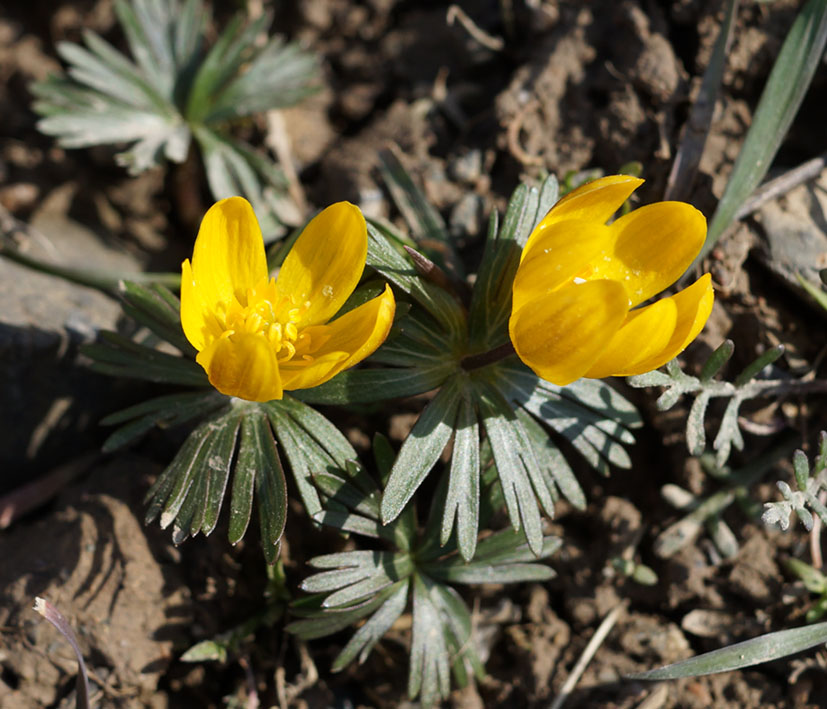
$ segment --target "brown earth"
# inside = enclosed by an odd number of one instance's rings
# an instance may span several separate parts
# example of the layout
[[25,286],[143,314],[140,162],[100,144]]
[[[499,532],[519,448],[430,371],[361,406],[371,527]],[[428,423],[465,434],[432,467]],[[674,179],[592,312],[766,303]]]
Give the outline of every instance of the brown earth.
[[[325,88],[311,100],[283,112],[296,171],[312,206],[351,198],[371,214],[399,219],[375,171],[377,151],[395,143],[405,163],[471,255],[489,210],[502,207],[519,179],[600,167],[609,174],[639,160],[648,181],[637,197],[644,203],[661,198],[686,118],[720,24],[721,3],[714,0],[555,2],[470,0],[461,7],[502,49],[486,47],[459,25],[446,23],[447,4],[396,0],[308,0],[278,4],[276,28],[323,55]],[[0,533],[0,708],[71,707],[74,666],[67,645],[30,610],[35,595],[45,596],[71,619],[92,672],[99,707],[249,707],[252,689],[268,707],[286,695],[295,707],[405,707],[406,628],[395,628],[364,664],[332,676],[327,669],[344,641],[341,635],[305,646],[283,633],[283,619],[259,632],[224,664],[188,665],[177,658],[194,643],[230,629],[264,605],[265,576],[255,543],[229,548],[223,532],[174,548],[165,532],[142,525],[142,498],[151,479],[170,458],[177,440],[154,433],[130,457],[79,463],[59,496]],[[654,553],[653,541],[680,516],[659,494],[668,482],[705,495],[719,488],[687,453],[682,433],[687,407],[660,414],[654,407],[655,392],[624,390],[641,408],[649,422],[633,450],[633,468],[602,480],[584,466],[578,472],[591,502],[584,513],[562,508],[552,527],[565,541],[552,563],[558,574],[549,584],[475,589],[468,593],[489,675],[480,685],[453,693],[449,705],[459,707],[549,706],[602,619],[620,603],[629,604],[588,667],[567,707],[814,707],[827,705],[823,649],[742,672],[657,685],[626,681],[622,677],[770,631],[800,625],[811,598],[783,569],[788,555],[808,559],[806,533],[768,531],[754,515],[732,506],[723,516],[739,543],[736,555],[724,559],[704,535],[665,559]],[[110,148],[65,152],[35,130],[28,83],[59,67],[54,44],[90,28],[120,43],[110,0],[36,0],[0,10],[0,205],[27,221],[49,203],[136,262],[154,269],[175,269],[190,248],[195,224],[209,197],[201,188],[193,205],[181,197],[179,168],[131,178],[114,165]],[[702,337],[684,356],[690,370],[727,336],[737,343],[731,375],[769,345],[788,345],[782,365],[797,375],[818,366],[825,345],[823,313],[805,304],[766,264],[776,224],[823,223],[820,188],[802,188],[751,220],[716,250],[710,263],[718,291],[715,312]],[[721,97],[699,177],[688,199],[709,215],[720,196],[767,74],[800,3],[745,3],[740,11]],[[297,505],[291,512],[284,552],[289,585],[299,583],[306,559],[340,542],[311,528]],[[749,413],[756,421],[781,422],[797,432],[799,446],[810,446],[825,420],[823,402],[792,400]],[[780,171],[825,150],[827,137],[806,105],[775,165]],[[103,434],[88,421],[52,457],[33,458],[25,479],[96,450]],[[658,584],[647,588],[612,570],[610,560],[624,555],[655,570]],[[773,480],[790,478],[785,467],[749,491],[753,503],[777,499]],[[419,404],[407,401],[387,425],[397,441]],[[754,435],[732,461],[736,468],[767,448],[768,438]],[[357,445],[365,443],[364,419],[342,419]],[[67,429],[58,420],[40,431],[46,441]],[[47,342],[38,356],[64,358],[65,351]],[[827,75],[821,68],[810,94],[822,91]]]

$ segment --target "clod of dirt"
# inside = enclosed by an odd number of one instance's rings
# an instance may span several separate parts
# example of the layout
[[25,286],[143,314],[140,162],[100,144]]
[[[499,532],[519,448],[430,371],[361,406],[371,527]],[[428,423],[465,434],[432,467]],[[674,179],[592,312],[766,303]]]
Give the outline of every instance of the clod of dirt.
[[551,692],[551,681],[560,660],[571,639],[570,627],[553,611],[547,590],[536,585],[532,590],[527,610],[527,616],[531,623],[528,627],[527,638],[531,648],[531,667],[536,699],[546,698]]
[[761,531],[750,529],[751,537],[741,547],[729,578],[732,590],[759,607],[770,605],[780,597],[781,583],[781,574],[775,561],[774,547]]
[[590,10],[582,8],[572,17],[566,12],[566,22],[561,22],[540,46],[530,62],[517,69],[509,86],[496,100],[497,119],[506,128],[500,143],[524,166],[543,165],[559,175],[587,164],[591,161],[594,141],[581,126],[582,116],[590,114],[586,107],[590,102],[586,94],[587,66],[596,59],[596,50],[588,41],[586,28],[593,20]]
[[821,288],[821,281],[818,272],[827,267],[827,172],[823,172],[814,182],[801,185],[790,191],[781,199],[770,201],[760,209],[759,215],[763,233],[763,260],[766,265],[803,298],[809,299],[797,279],[798,273],[817,288]]
[[[353,138],[341,140],[329,151],[321,168],[322,185],[321,194],[317,195],[317,201],[322,204],[344,199],[362,204],[375,202],[371,195],[379,190],[379,184],[372,174],[376,166],[378,153],[390,143],[397,143],[404,153],[419,161],[426,162],[428,158],[428,149],[432,141],[432,134],[423,114],[405,102],[397,101],[366,130]],[[371,216],[381,215],[381,209],[377,215],[371,209]]]
[[657,663],[668,664],[687,658],[692,655],[689,644],[681,630],[673,623],[664,623],[662,618],[640,614],[633,614],[619,635],[618,641],[625,653],[630,657],[644,659],[649,663],[653,658]]
[[729,644],[744,636],[760,635],[765,630],[764,626],[756,620],[744,617],[743,614],[735,614],[724,611],[709,610],[697,608],[691,611],[685,615],[681,622],[682,629],[698,637],[707,638],[716,638],[721,645]]
[[[58,503],[58,512],[46,519],[14,527],[0,539],[0,620],[6,652],[2,662],[4,677],[14,677],[16,688],[6,706],[20,708],[53,705],[74,682],[76,667],[72,653],[55,629],[30,610],[35,596],[47,598],[73,625],[94,682],[103,684],[103,696],[109,701],[141,695],[146,702],[172,659],[173,641],[185,637],[189,595],[174,566],[160,564],[132,507],[138,509],[142,477],[153,465],[144,460],[120,460],[104,465],[82,485],[67,491]],[[97,490],[87,495],[84,488]]]

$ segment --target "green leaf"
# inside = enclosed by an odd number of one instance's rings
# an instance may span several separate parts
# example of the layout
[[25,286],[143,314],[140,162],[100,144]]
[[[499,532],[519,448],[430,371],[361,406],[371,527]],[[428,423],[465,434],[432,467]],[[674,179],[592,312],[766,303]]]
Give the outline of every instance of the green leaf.
[[314,521],[342,532],[353,533],[372,538],[384,538],[390,541],[394,541],[395,537],[391,528],[383,525],[377,520],[343,510],[326,509],[312,516]]
[[129,281],[123,281],[118,287],[124,302],[124,312],[135,320],[149,329],[159,337],[173,345],[184,354],[194,358],[196,351],[186,338],[183,332],[180,319],[180,300],[165,287],[157,284],[144,285]]
[[408,695],[411,700],[421,694],[422,705],[429,706],[434,704],[440,699],[446,697],[450,691],[450,660],[442,626],[442,620],[439,608],[434,602],[433,597],[435,584],[429,579],[419,574],[415,574],[413,596],[413,620],[408,687]]
[[279,552],[279,546],[286,522],[287,508],[287,496],[286,483],[280,460],[276,448],[276,444],[266,416],[262,413],[255,414],[249,413],[244,418],[244,425],[250,422],[249,441],[253,449],[253,458],[251,462],[255,467],[254,473],[258,503],[262,542],[265,558],[269,564],[275,563]]
[[209,425],[210,429],[200,467],[195,470],[195,479],[187,494],[184,504],[176,516],[173,528],[173,542],[180,545],[187,537],[196,535],[203,529],[205,535],[210,534],[215,527],[223,499],[239,428],[241,421],[237,412],[232,412],[212,421]]
[[215,391],[198,391],[157,397],[107,416],[101,420],[101,425],[112,425],[129,422],[115,431],[103,443],[103,452],[112,452],[134,441],[155,426],[164,428],[177,426],[197,417],[201,417],[226,404],[227,398]]
[[[827,311],[827,294],[824,290],[803,277],[800,273],[796,273],[797,279],[801,285],[818,304]],[[824,279],[825,270],[822,270],[822,279]]]
[[795,450],[793,457],[793,465],[796,482],[799,490],[806,491],[810,477],[809,463],[806,454],[800,450]]
[[470,344],[472,348],[494,347],[505,337],[505,325],[511,313],[511,291],[522,248],[530,233],[557,200],[559,191],[556,179],[549,176],[538,189],[521,185],[514,191],[508,205],[502,227],[498,231],[498,221],[496,211],[492,212],[482,260],[474,286],[469,316]]
[[523,529],[530,548],[539,556],[543,545],[541,519],[528,466],[536,467],[524,447],[524,437],[514,410],[502,397],[499,392],[481,382],[477,405],[493,454],[511,523],[515,530]]
[[244,69],[215,93],[209,96],[211,105],[203,120],[206,124],[221,123],[268,110],[292,106],[318,90],[318,62],[314,55],[304,51],[296,44],[285,44],[281,38],[274,37],[246,63]]
[[461,262],[455,250],[447,228],[441,216],[427,200],[393,150],[386,149],[379,152],[379,170],[393,200],[418,243],[428,257],[444,270],[461,279],[464,275]]
[[313,473],[335,467],[334,461],[315,442],[310,435],[294,422],[290,417],[283,414],[271,405],[269,409],[270,421],[279,443],[286,457],[304,506],[310,516],[317,514],[322,508],[318,493],[312,481]]
[[331,508],[330,503],[347,508],[378,522],[379,516],[380,493],[377,488],[368,493],[352,485],[349,481],[338,475],[326,473],[316,473],[312,479],[322,494],[326,496],[326,507]]
[[694,677],[740,669],[789,656],[827,642],[827,622],[814,625],[770,633],[747,641],[741,642],[676,663],[655,670],[629,675],[629,679],[646,680],[668,680],[689,677]]
[[695,263],[706,256],[733,220],[737,211],[765,176],[794,118],[811,82],[814,73],[822,58],[827,37],[827,4],[822,0],[809,0],[799,13],[789,31],[768,79],[726,188],[710,223],[705,243]]
[[193,662],[216,661],[222,663],[226,662],[227,656],[227,651],[224,645],[213,640],[206,640],[198,643],[185,652],[179,659],[184,662]]
[[337,673],[343,669],[358,656],[358,663],[363,663],[375,645],[390,629],[404,611],[407,603],[409,580],[404,579],[391,586],[393,590],[391,594],[367,622],[357,631],[335,659],[330,670]]
[[700,381],[710,381],[723,367],[730,359],[734,351],[734,344],[732,340],[724,340],[720,346],[712,353],[705,363],[699,376]]
[[282,400],[264,405],[270,417],[271,423],[288,461],[307,512],[312,516],[321,511],[321,504],[312,478],[315,474],[337,470],[345,470],[349,461],[357,459],[357,453],[340,431],[323,416],[302,402],[290,396],[285,396]]
[[304,402],[314,404],[345,404],[375,402],[379,400],[412,396],[432,390],[440,386],[454,369],[454,364],[430,369],[352,369],[344,371],[326,383],[314,388],[294,392],[294,396]]
[[701,392],[695,399],[691,407],[687,417],[686,430],[686,439],[688,449],[691,455],[698,456],[705,450],[706,444],[706,436],[704,423],[707,409],[711,396],[711,392]]
[[556,575],[548,565],[535,563],[539,559],[546,558],[555,552],[561,545],[561,540],[555,537],[544,537],[540,555],[536,556],[526,543],[524,535],[513,530],[505,530],[481,540],[475,559],[469,562],[455,556],[427,564],[424,568],[431,577],[450,583],[474,584],[479,583],[510,583],[548,580]]
[[150,523],[161,511],[161,525],[164,529],[175,519],[182,505],[199,469],[203,466],[207,448],[206,444],[212,432],[212,421],[208,420],[200,425],[190,434],[174,459],[156,481],[147,494],[146,501],[150,502],[145,518],[145,523]]
[[136,66],[107,42],[94,32],[86,30],[83,35],[84,41],[90,51],[70,42],[60,42],[57,46],[58,55],[71,66],[68,72],[79,84],[84,84],[128,106],[141,110],[147,110],[163,114],[172,112],[169,102],[150,85],[139,72]]
[[187,96],[184,114],[189,121],[203,124],[210,112],[214,97],[220,95],[221,90],[239,70],[254,49],[256,36],[263,32],[271,20],[267,14],[260,15],[255,21],[245,24],[243,13],[237,13],[223,30],[195,73]]
[[366,599],[411,574],[413,566],[410,556],[386,551],[367,551],[363,550],[331,554],[313,558],[309,563],[316,568],[328,568],[332,570],[318,573],[306,578],[302,584],[302,589],[309,592],[333,592],[324,599],[321,607],[326,608],[349,606],[356,602]]
[[[206,536],[210,535],[215,529],[222,504],[224,499],[239,431],[242,422],[240,416],[233,414],[228,419],[226,423],[215,436],[215,441],[207,459],[207,470],[202,473],[207,480],[207,484],[205,492],[206,502],[200,526]],[[192,533],[197,533],[197,528]]]
[[207,376],[203,369],[192,360],[169,354],[134,342],[113,332],[101,331],[100,336],[101,342],[82,346],[81,351],[94,361],[89,367],[94,371],[115,376],[188,386],[209,386]]
[[402,446],[390,474],[383,496],[381,508],[382,520],[385,524],[395,519],[402,511],[428,473],[435,464],[452,436],[465,381],[462,377],[458,376],[448,380],[422,413]]
[[173,96],[175,74],[174,67],[175,48],[171,45],[173,17],[180,9],[178,4],[166,1],[156,2],[149,0],[133,0],[132,5],[124,0],[116,0],[114,6],[115,13],[124,32],[131,51],[143,73],[161,95],[171,101]]
[[367,225],[369,238],[368,245],[367,264],[419,303],[445,328],[445,345],[450,346],[463,340],[466,330],[466,321],[461,305],[447,292],[433,284],[422,279],[408,258],[392,246],[387,236],[387,228],[373,220],[368,220]]
[[258,456],[256,449],[256,430],[248,416],[243,416],[239,449],[233,476],[228,537],[230,543],[234,545],[244,537],[251,517],[253,494],[257,470]]
[[284,180],[268,161],[264,160],[253,150],[239,141],[228,138],[205,126],[197,124],[193,126],[193,133],[202,151],[205,170],[211,193],[217,199],[222,199],[235,195],[242,195],[250,201],[259,221],[265,242],[271,241],[284,231],[277,213],[278,195],[284,192]]
[[824,594],[827,590],[827,578],[821,571],[793,557],[786,560],[786,564],[790,571],[798,577],[804,584],[809,592],[819,594]]
[[522,425],[529,442],[533,449],[538,462],[545,476],[550,478],[565,498],[578,510],[583,510],[587,507],[585,495],[572,470],[561,451],[554,444],[548,434],[536,420],[522,409],[517,409],[517,415]]
[[397,591],[399,585],[408,583],[407,579],[387,588],[365,603],[358,604],[349,608],[321,609],[322,594],[294,602],[292,610],[295,615],[306,615],[311,617],[291,623],[285,627],[287,631],[307,640],[328,636],[346,628],[368,615],[378,608],[392,595]]
[[455,428],[455,435],[449,477],[449,482],[442,520],[441,545],[448,543],[456,519],[458,549],[463,558],[468,561],[473,558],[477,541],[479,522],[480,491],[479,487],[480,467],[480,436],[477,414],[473,403],[469,397],[463,395],[459,408]]
[[81,102],[83,98],[77,96],[73,104],[58,104],[60,94],[68,94],[70,90],[60,79],[53,78],[40,84],[35,92],[40,99],[32,106],[35,111],[44,116],[37,124],[38,130],[47,135],[58,137],[58,144],[66,148],[76,148],[115,143],[133,143],[131,149],[117,156],[118,162],[129,168],[130,174],[135,175],[159,163],[159,158],[164,155],[171,159],[186,155],[189,143],[189,132],[178,116],[164,116],[119,105],[114,102],[99,99],[95,102],[90,99],[87,105]]
[[744,369],[735,379],[734,384],[737,387],[745,384],[757,376],[764,368],[778,360],[784,352],[785,348],[780,344],[768,349],[764,352]]
[[[621,421],[625,419],[630,424],[638,423],[639,417],[636,410],[618,394],[612,397],[610,388],[604,385],[602,389],[587,386],[580,389],[568,387],[556,387],[541,380],[522,366],[503,364],[496,369],[497,383],[509,398],[522,406],[539,419],[568,439],[595,469],[605,475],[609,473],[607,461],[621,468],[629,468],[631,461],[622,443],[632,444],[635,438]],[[592,402],[604,411],[593,411],[585,402]],[[615,412],[615,416],[604,413]]]

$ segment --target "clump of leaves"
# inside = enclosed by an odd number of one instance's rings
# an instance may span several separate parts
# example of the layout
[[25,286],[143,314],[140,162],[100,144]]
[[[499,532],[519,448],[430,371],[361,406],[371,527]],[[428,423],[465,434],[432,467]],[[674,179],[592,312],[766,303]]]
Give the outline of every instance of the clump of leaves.
[[742,403],[753,399],[824,390],[827,384],[824,380],[795,380],[770,367],[784,352],[783,344],[769,348],[746,367],[732,382],[714,379],[735,351],[732,340],[725,340],[709,357],[697,377],[684,373],[676,360],[667,364],[666,372],[654,371],[627,379],[628,383],[635,388],[658,386],[667,388],[655,403],[660,411],[666,411],[675,405],[684,394],[695,396],[686,424],[686,438],[689,451],[692,455],[701,455],[706,448],[706,417],[710,401],[714,398],[729,399],[712,447],[716,452],[716,465],[721,468],[730,456],[732,449],[743,450],[744,444],[739,416]]
[[[286,519],[287,495],[284,467],[291,469],[303,504],[311,516],[321,510],[319,495],[310,480],[313,471],[342,469],[358,455],[342,433],[320,413],[287,394],[282,400],[260,403],[227,397],[211,387],[204,371],[194,360],[194,351],[181,330],[178,299],[164,287],[125,283],[122,288],[125,312],[152,334],[144,343],[112,332],[101,333],[101,342],[85,346],[84,351],[93,361],[92,369],[105,374],[158,382],[190,390],[155,397],[107,417],[102,423],[119,426],[104,443],[104,451],[114,451],[133,442],[155,426],[166,428],[201,420],[148,493],[147,523],[159,517],[162,528],[172,527],[176,544],[199,533],[212,534],[228,490],[230,494],[229,541],[235,544],[245,536],[252,514],[253,498],[257,499],[263,550],[268,563],[275,563]],[[154,346],[158,339],[178,349],[181,355],[161,351]]]
[[[371,475],[352,462],[344,473],[322,473],[312,476],[322,495],[324,510],[313,517],[320,523],[383,543],[382,547],[322,555],[308,562],[318,572],[305,579],[301,587],[312,595],[293,603],[293,613],[303,618],[288,625],[287,630],[305,639],[325,637],[365,620],[333,662],[334,673],[355,660],[363,662],[380,639],[387,634],[405,612],[411,615],[411,639],[408,690],[409,699],[420,697],[423,706],[431,706],[449,694],[452,674],[457,685],[466,686],[472,674],[480,678],[485,675],[473,641],[470,611],[453,585],[483,583],[506,583],[549,580],[555,573],[547,566],[536,562],[550,556],[560,546],[560,539],[544,535],[539,554],[530,549],[523,534],[509,529],[483,538],[477,546],[474,561],[466,562],[459,553],[455,534],[447,543],[442,541],[442,511],[448,491],[448,477],[444,476],[424,529],[418,530],[416,504],[409,504],[391,523],[384,525],[381,518],[381,492]],[[374,438],[374,456],[383,481],[388,481],[395,454],[386,439],[379,435]],[[482,482],[485,490],[500,487],[490,466]],[[485,524],[495,509],[487,502],[499,496],[487,494],[481,513]]]
[[766,503],[763,519],[766,524],[776,524],[785,530],[790,527],[790,515],[794,512],[809,531],[813,526],[813,512],[819,517],[823,524],[827,525],[827,508],[819,496],[823,491],[827,491],[827,432],[822,431],[820,436],[819,451],[811,468],[806,454],[801,450],[794,451],[793,466],[797,490],[793,490],[786,481],[778,481],[777,485],[784,499],[783,501]]
[[248,23],[240,13],[227,25],[209,51],[204,47],[204,30],[209,21],[209,10],[202,0],[115,0],[115,10],[133,58],[126,56],[93,31],[84,31],[84,46],[67,42],[58,44],[58,52],[68,65],[67,75],[52,76],[31,86],[36,98],[33,108],[42,117],[37,126],[45,134],[57,136],[62,147],[76,148],[107,144],[131,144],[116,159],[134,175],[163,162],[164,158],[178,164],[186,160],[193,137],[199,146],[210,188],[216,200],[240,193],[252,201],[266,234],[272,234],[278,225],[277,216],[286,183],[270,159],[228,132],[231,122],[271,109],[293,105],[315,90],[317,62],[314,56],[275,36],[262,43],[256,41],[267,31],[271,18],[267,13]]
[[529,547],[538,555],[543,548],[542,513],[551,516],[561,495],[577,508],[585,507],[585,495],[561,448],[572,446],[597,471],[608,476],[610,465],[626,469],[632,464],[625,447],[635,441],[632,430],[642,424],[636,408],[604,381],[582,379],[564,387],[541,380],[513,354],[506,326],[511,310],[511,290],[523,243],[560,195],[555,177],[549,177],[539,187],[519,186],[512,196],[501,225],[496,212],[491,215],[482,262],[470,293],[460,275],[464,272],[446,226],[392,153],[383,153],[384,175],[413,235],[423,235],[415,252],[407,246],[412,240],[386,223],[369,223],[368,263],[412,303],[390,338],[370,360],[381,366],[344,372],[326,384],[296,395],[310,403],[344,404],[420,394],[440,387],[404,442],[391,469],[379,508],[384,524],[395,521],[448,447],[453,444],[448,488],[442,513],[441,540],[445,544],[455,528],[461,557],[474,560],[480,524],[482,445],[490,446],[509,518],[514,529],[525,531]]
[[787,568],[802,581],[808,591],[819,596],[815,603],[807,612],[805,617],[808,622],[815,622],[827,615],[827,576],[818,569],[796,558],[791,558],[786,561]]

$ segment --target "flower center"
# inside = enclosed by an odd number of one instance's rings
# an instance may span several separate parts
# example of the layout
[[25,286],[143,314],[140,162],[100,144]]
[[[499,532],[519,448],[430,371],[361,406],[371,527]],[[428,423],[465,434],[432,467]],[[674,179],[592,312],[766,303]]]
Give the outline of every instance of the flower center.
[[310,333],[301,330],[302,319],[311,305],[310,300],[297,304],[294,298],[286,296],[277,296],[272,279],[267,285],[248,289],[246,296],[247,305],[243,306],[237,301],[230,309],[225,319],[226,337],[238,333],[256,334],[266,338],[276,354],[278,362],[282,362],[292,359],[298,350],[307,351],[311,343]]

